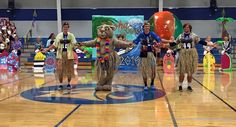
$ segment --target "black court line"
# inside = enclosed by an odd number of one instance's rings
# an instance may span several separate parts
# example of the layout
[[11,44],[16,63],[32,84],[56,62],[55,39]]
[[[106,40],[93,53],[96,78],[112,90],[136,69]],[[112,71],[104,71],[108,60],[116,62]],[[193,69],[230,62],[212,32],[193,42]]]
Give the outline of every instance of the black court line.
[[[168,105],[169,112],[171,116],[172,121],[174,125],[174,127],[178,127],[177,121],[176,120],[172,109],[168,98],[166,94],[165,99]],[[159,79],[163,90],[165,91],[165,88],[164,88],[162,80],[159,73],[158,74],[157,72],[158,76]]]
[[68,114],[60,121],[59,120],[58,124],[55,125],[55,127],[59,127],[66,119],[78,109],[81,105],[80,103],[79,105],[78,105]]
[[1,83],[0,85],[2,85],[15,82],[23,80],[29,78],[30,78],[34,75],[31,75],[17,80],[10,81],[5,83]]
[[21,93],[16,93],[18,94],[15,94],[11,96],[1,99],[0,102],[4,101],[8,99],[19,95]]
[[225,101],[223,100],[225,99],[223,99],[216,94],[212,91],[206,87],[199,81],[197,79],[193,78],[193,80],[194,80],[200,85],[206,89],[212,94],[220,100],[231,109],[235,112],[236,112],[236,109],[228,103]]
[[[1,99],[0,102],[4,101],[11,98],[16,96],[20,94],[22,91],[18,93],[8,97]],[[42,85],[46,85],[44,84],[49,83],[55,81],[57,79],[53,79],[55,80],[52,80],[48,82],[43,83]]]
[[94,97],[100,100],[104,101],[104,99],[99,97],[99,95],[98,97],[96,93],[97,93],[96,89],[94,93],[93,92]]

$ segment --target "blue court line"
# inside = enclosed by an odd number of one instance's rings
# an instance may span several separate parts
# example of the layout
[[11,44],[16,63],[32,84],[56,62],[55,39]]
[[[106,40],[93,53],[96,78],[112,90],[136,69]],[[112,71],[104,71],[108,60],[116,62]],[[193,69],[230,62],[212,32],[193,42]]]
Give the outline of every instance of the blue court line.
[[80,103],[79,105],[78,105],[68,114],[60,121],[59,120],[58,124],[55,125],[55,127],[59,127],[66,119],[78,109],[81,105]]
[[236,109],[228,103],[225,101],[223,100],[225,99],[223,99],[216,94],[205,86],[199,81],[197,79],[193,78],[193,80],[194,80],[200,85],[206,89],[212,94],[220,100],[231,109],[235,112],[236,112]]
[[[171,116],[171,117],[174,127],[178,127],[177,121],[176,120],[172,109],[168,98],[166,94],[165,99],[166,101],[168,106],[169,112]],[[159,79],[163,90],[165,91],[165,88],[164,88],[162,80],[159,73],[157,71],[158,77]]]

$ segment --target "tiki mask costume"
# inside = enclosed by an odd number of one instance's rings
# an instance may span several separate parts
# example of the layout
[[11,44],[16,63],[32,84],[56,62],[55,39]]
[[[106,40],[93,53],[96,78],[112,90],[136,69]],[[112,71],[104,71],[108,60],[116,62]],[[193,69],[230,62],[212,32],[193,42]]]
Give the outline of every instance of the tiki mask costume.
[[119,64],[119,58],[117,54],[114,49],[115,49],[115,47],[121,48],[125,48],[129,46],[132,43],[128,43],[124,41],[119,40],[115,38],[113,38],[113,33],[115,29],[115,27],[111,25],[107,25],[105,24],[97,27],[97,38],[93,40],[85,42],[79,43],[82,45],[89,47],[96,47],[97,51],[97,59],[95,63],[96,72],[97,80],[97,85],[96,90],[99,91],[110,91],[111,89],[112,81],[115,73]]

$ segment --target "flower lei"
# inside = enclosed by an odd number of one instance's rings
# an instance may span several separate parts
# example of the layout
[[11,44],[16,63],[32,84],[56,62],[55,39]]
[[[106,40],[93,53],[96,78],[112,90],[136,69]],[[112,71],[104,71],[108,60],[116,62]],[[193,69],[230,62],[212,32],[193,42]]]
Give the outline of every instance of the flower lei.
[[110,43],[110,38],[106,38],[105,47],[105,51],[102,55],[101,52],[101,48],[100,43],[102,39],[99,37],[98,37],[96,41],[97,56],[97,58],[99,61],[99,62],[103,63],[108,60],[110,51],[109,47]]

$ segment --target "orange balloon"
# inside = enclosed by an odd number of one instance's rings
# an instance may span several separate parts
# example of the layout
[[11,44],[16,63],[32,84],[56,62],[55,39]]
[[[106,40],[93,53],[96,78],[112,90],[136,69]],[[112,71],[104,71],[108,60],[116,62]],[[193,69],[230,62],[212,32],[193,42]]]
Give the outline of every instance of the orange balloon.
[[160,38],[165,39],[170,39],[171,36],[174,36],[175,26],[175,22],[174,17],[172,13],[167,11],[162,11],[164,12],[158,12],[153,15],[154,17],[153,16],[154,22],[154,32],[160,36]]

